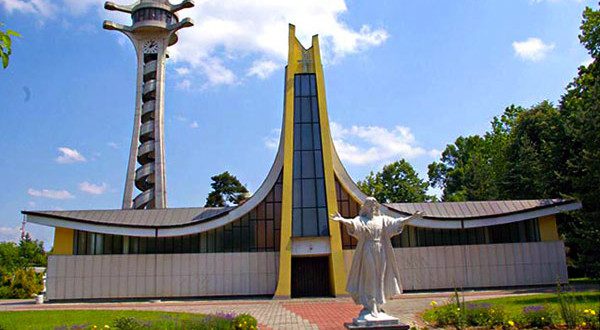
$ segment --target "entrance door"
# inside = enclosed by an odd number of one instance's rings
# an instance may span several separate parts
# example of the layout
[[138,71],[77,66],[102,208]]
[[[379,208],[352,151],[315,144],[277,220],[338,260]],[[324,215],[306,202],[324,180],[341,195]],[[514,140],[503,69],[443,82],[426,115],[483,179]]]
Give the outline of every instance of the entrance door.
[[329,258],[326,256],[322,257],[292,257],[292,288],[291,292],[292,298],[305,297],[324,297],[331,296],[329,272]]

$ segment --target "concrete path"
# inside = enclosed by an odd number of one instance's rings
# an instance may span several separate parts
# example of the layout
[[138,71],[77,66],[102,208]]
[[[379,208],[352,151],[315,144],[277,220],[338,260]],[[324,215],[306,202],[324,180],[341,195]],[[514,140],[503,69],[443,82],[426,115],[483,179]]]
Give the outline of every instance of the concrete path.
[[[245,313],[253,315],[258,321],[261,329],[344,329],[343,322],[350,322],[358,313],[361,308],[353,303],[350,298],[322,298],[308,299],[274,300],[263,298],[255,299],[203,300],[165,301],[159,303],[143,302],[72,303],[54,303],[39,305],[35,305],[32,300],[0,300],[0,311],[51,310],[93,309],[106,310],[114,309],[133,310],[145,310],[198,313],[204,314],[222,312]],[[400,297],[389,302],[385,307],[386,312],[397,317],[405,324],[423,326],[417,314],[427,309],[432,299],[442,304],[454,293],[450,292],[436,292],[434,293],[415,293],[405,294]],[[535,288],[537,289],[507,290],[469,291],[464,293],[466,301],[498,297],[530,294],[544,292],[553,292],[554,288]]]

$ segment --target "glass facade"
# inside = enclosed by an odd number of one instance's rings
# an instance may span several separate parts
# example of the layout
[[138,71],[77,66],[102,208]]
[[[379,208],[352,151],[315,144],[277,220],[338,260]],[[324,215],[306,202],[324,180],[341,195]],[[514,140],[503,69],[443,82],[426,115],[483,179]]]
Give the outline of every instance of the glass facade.
[[136,237],[111,235],[79,231],[74,234],[74,254],[78,255],[95,254],[152,254],[246,252],[279,251],[280,238],[281,212],[282,179],[281,173],[275,185],[266,198],[251,211],[240,219],[221,227],[206,232],[190,235],[174,237]]
[[[455,245],[488,244],[492,244],[526,242],[536,242],[540,241],[539,225],[538,220],[535,218],[518,222],[479,228],[465,229],[429,229],[406,226],[401,234],[392,238],[392,245],[397,248],[402,247],[450,246]],[[352,199],[339,183],[336,178],[336,189],[338,205],[338,210],[343,217],[350,218],[356,217],[359,212],[360,205]],[[342,243],[343,249],[352,249],[356,248],[357,243],[356,239],[349,235],[341,223]]]
[[292,215],[292,233],[294,237],[329,236],[328,220],[321,143],[321,132],[319,122],[319,112],[315,78],[315,74],[299,74],[295,76],[294,87],[295,91],[294,102],[294,145],[293,168],[293,192]]

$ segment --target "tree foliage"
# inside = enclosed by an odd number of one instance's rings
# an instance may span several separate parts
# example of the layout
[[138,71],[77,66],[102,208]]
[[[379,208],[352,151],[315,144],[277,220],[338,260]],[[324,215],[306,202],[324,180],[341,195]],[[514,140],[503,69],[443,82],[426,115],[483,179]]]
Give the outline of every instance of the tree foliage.
[[375,197],[379,202],[384,203],[409,202],[422,202],[432,199],[426,193],[429,186],[427,182],[419,178],[413,167],[403,159],[384,166],[381,172],[375,173],[371,172],[364,180],[357,183],[359,188],[367,195]]
[[[3,68],[7,67],[9,63],[9,58],[12,53],[12,41],[11,36],[16,37],[20,37],[20,34],[12,30],[8,29],[5,31],[0,30],[0,56],[2,60],[2,64]],[[0,27],[5,24],[0,23]]]
[[228,205],[236,205],[238,204],[247,198],[248,191],[246,188],[237,178],[227,171],[211,177],[212,182],[211,186],[213,190],[209,194],[206,200],[205,207],[222,207]]

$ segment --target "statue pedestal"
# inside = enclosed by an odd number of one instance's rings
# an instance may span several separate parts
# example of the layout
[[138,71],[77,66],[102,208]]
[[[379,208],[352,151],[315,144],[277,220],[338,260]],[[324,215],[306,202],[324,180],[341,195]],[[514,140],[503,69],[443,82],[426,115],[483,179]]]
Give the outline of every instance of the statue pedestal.
[[398,319],[385,313],[380,313],[375,317],[364,310],[360,313],[358,318],[354,318],[352,323],[345,323],[344,326],[348,329],[397,329],[408,330],[409,326],[405,324],[400,323]]

